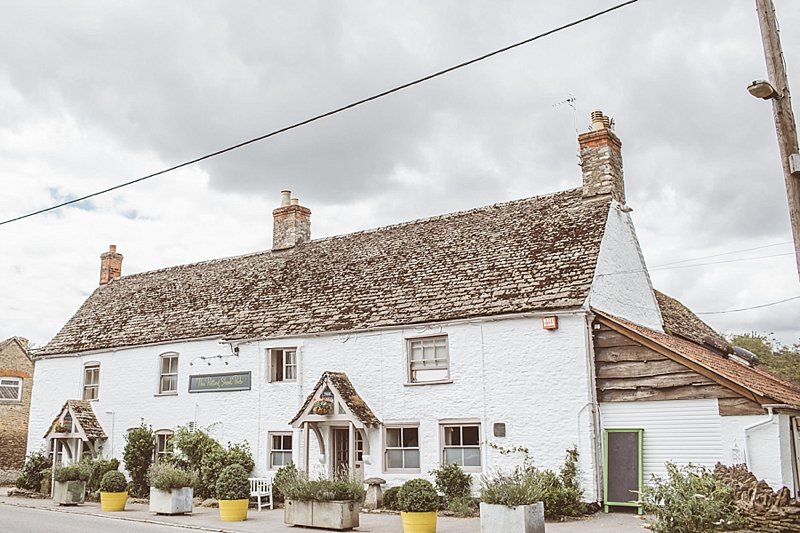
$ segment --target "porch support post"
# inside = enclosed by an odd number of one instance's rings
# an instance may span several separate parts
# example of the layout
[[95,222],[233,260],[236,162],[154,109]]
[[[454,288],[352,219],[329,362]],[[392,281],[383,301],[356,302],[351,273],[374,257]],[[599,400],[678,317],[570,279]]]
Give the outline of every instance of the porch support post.
[[79,438],[78,440],[77,451],[77,456],[76,458],[79,463],[83,456],[83,440]]
[[309,461],[310,455],[309,451],[310,441],[310,437],[309,433],[310,431],[309,422],[303,422],[303,432],[304,454],[303,467],[307,475],[310,474],[309,465]]
[[59,439],[55,438],[52,441],[53,447],[52,445],[53,453],[53,458],[51,470],[51,482],[50,489],[51,487],[50,495],[51,499],[54,494],[55,473],[56,465],[56,460],[58,453]]
[[355,469],[355,434],[354,436],[355,429],[354,425],[351,421],[348,425],[348,434],[349,444],[348,448],[349,454],[348,460],[349,468],[348,476],[353,476]]

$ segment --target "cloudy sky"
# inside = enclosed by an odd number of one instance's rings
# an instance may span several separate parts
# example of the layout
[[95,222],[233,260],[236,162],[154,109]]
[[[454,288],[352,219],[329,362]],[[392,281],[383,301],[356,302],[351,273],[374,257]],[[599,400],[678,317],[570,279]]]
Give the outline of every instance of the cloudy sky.
[[[271,247],[272,216],[281,189],[288,188],[312,211],[312,236],[322,237],[575,187],[580,184],[575,128],[586,131],[591,110],[599,108],[614,117],[623,148],[628,200],[655,286],[701,313],[751,307],[800,295],[792,249],[784,186],[770,104],[749,96],[745,86],[766,74],[754,0],[643,0],[609,15],[345,113],[194,166],[43,215],[0,226],[0,339],[18,334],[45,345],[98,284],[100,254],[113,242],[124,255],[123,273],[129,274],[178,264],[257,251]],[[354,101],[614,5],[616,1],[460,1],[176,2],[0,2],[0,219],[5,220],[142,176]],[[772,332],[786,344],[800,340],[800,300],[760,309],[702,317],[722,332]],[[794,0],[775,0],[789,75],[799,93],[800,57],[800,13]],[[574,96],[576,109],[556,104]]]

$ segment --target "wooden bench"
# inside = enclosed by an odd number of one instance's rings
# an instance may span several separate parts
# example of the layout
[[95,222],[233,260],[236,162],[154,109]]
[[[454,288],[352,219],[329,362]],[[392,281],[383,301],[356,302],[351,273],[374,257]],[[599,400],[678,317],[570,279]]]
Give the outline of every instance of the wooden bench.
[[[264,478],[248,478],[250,486],[250,498],[257,498],[259,513],[262,508],[268,505],[271,510],[273,509],[273,502],[272,487],[270,479]],[[268,500],[262,503],[262,498]]]

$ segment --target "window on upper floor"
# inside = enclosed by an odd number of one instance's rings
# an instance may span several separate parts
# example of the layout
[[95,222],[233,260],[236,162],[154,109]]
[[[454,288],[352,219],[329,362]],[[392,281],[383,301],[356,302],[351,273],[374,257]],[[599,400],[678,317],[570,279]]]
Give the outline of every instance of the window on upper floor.
[[99,382],[100,364],[95,362],[93,363],[86,363],[84,366],[83,393],[83,400],[97,400],[99,396]]
[[456,464],[466,471],[471,472],[480,471],[481,465],[480,423],[448,423],[441,425],[442,437],[442,444],[441,455],[443,464]]
[[388,472],[400,471],[405,472],[420,472],[420,455],[419,432],[419,426],[403,425],[401,426],[387,426],[385,429],[385,441],[384,460],[385,470]]
[[285,381],[296,381],[297,377],[297,348],[275,348],[269,350],[269,365],[270,369],[269,373],[270,379],[268,380],[274,382]]
[[171,352],[160,355],[160,363],[159,386],[158,390],[159,394],[177,394],[178,376],[178,366],[179,356],[176,352]]
[[450,379],[448,341],[446,334],[440,336],[411,339],[407,339],[408,367],[408,378],[410,383],[425,383],[446,382]]
[[15,377],[2,377],[0,380],[0,401],[6,400],[7,401],[20,401],[22,397],[22,379]]
[[292,432],[271,432],[268,434],[269,446],[269,469],[276,470],[283,466],[292,463]]
[[162,430],[155,431],[155,447],[154,451],[155,457],[154,456],[155,462],[159,462],[172,452],[172,438],[175,433],[171,430],[166,429]]

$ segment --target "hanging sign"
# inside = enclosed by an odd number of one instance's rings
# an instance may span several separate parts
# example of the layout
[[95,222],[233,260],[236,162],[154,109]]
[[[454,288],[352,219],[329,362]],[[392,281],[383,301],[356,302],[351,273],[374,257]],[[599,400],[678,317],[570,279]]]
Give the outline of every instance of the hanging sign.
[[247,390],[251,390],[251,371],[246,372],[224,373],[196,375],[190,375],[189,384],[189,393],[234,391]]

